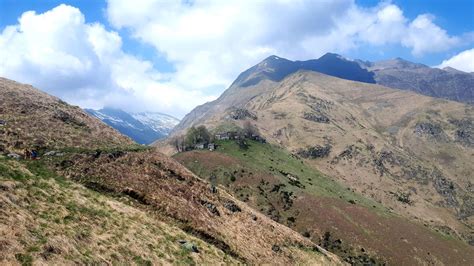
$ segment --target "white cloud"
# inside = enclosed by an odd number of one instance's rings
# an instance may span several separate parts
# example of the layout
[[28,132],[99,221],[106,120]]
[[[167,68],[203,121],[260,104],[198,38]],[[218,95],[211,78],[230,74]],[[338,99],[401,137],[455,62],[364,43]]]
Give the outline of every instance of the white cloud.
[[468,72],[474,72],[474,48],[472,49],[466,50],[446,60],[445,60],[438,66],[439,68],[450,67],[463,71]]
[[412,48],[413,54],[418,55],[429,52],[438,52],[447,50],[460,42],[460,38],[456,37],[452,37],[448,35],[446,31],[435,24],[433,22],[434,17],[430,15],[424,14],[419,16],[409,24],[408,29],[406,35],[402,37],[402,45]]
[[327,52],[336,52],[343,53],[362,45],[381,46],[389,44],[397,44],[411,49],[414,55],[448,50],[459,42],[458,38],[450,36],[433,22],[435,17],[428,15],[421,15],[412,21],[406,18],[399,6],[384,2],[373,8],[360,8],[351,0],[323,1],[303,0],[291,1],[287,0],[257,1],[217,1],[207,0],[185,1],[172,1],[148,0],[141,6],[126,0],[108,0],[107,14],[109,21],[115,28],[128,28],[134,37],[153,46],[166,56],[167,60],[175,65],[177,71],[173,81],[181,86],[195,88],[205,88],[211,86],[227,86],[242,71],[270,54],[275,54],[293,59],[305,59],[318,57]]
[[118,33],[106,30],[102,24],[87,24],[79,9],[65,5],[61,5],[43,14],[37,14],[32,11],[26,12],[20,17],[17,25],[7,26],[0,35],[0,75],[23,82],[32,84],[72,103],[87,107],[117,106],[122,108],[134,110],[157,110],[180,116],[184,114],[194,105],[210,100],[213,96],[205,96],[199,92],[182,88],[164,79],[163,75],[156,71],[150,62],[140,60],[122,51],[122,41]]
[[379,6],[375,10],[363,11],[358,10],[358,13],[361,17],[352,20],[362,21],[359,23],[366,26],[364,27],[354,29],[360,32],[359,36],[362,40],[375,45],[382,45],[394,43],[399,43],[400,41],[407,32],[407,19],[404,17],[403,12],[400,8],[394,5]]
[[101,24],[86,24],[84,16],[79,9],[63,4],[45,13],[25,12],[21,17],[18,24],[6,27],[0,35],[0,75],[32,84],[78,105],[97,107],[112,105],[128,109],[157,110],[181,116],[195,106],[213,98],[217,88],[225,89],[239,73],[271,54],[275,54],[292,59],[316,58],[327,52],[343,53],[362,47],[383,47],[387,45],[400,45],[409,48],[414,55],[445,51],[459,43],[459,38],[451,35],[435,24],[433,15],[422,14],[413,20],[406,18],[398,6],[384,2],[372,8],[361,8],[352,0],[316,1],[312,0],[222,1],[218,0],[172,1],[150,0],[133,1],[121,0],[108,0],[107,18],[112,26],[118,29],[124,28],[137,40],[151,45],[172,64],[176,72],[164,74],[156,70],[151,62],[144,61],[122,51],[122,37],[116,32],[108,30]]

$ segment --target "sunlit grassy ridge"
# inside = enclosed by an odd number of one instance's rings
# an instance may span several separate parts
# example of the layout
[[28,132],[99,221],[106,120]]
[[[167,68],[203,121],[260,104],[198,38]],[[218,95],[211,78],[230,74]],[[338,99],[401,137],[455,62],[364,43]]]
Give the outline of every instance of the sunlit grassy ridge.
[[[1,234],[0,239],[1,246],[0,261],[9,263],[18,262],[25,265],[36,263],[68,263],[91,264],[133,262],[138,265],[150,265],[154,263],[181,263],[185,264],[226,262],[235,263],[233,259],[211,245],[200,240],[169,224],[159,221],[157,216],[135,207],[134,201],[126,197],[110,197],[88,189],[54,174],[40,161],[19,162],[0,157],[0,186],[3,192],[0,198],[2,209],[0,230]],[[182,246],[177,240],[185,240],[198,246],[200,253],[194,253]],[[10,237],[13,233],[16,237]]]
[[[281,183],[286,185],[286,189],[293,192],[302,191],[316,196],[329,197],[334,197],[348,201],[353,201],[359,204],[378,211],[381,213],[387,210],[377,203],[349,190],[313,168],[305,164],[303,160],[276,146],[269,144],[265,144],[251,140],[247,140],[248,145],[248,149],[241,149],[235,141],[217,141],[218,149],[215,151],[239,160],[239,165],[222,165],[216,169],[208,169],[199,162],[191,162],[186,166],[199,175],[207,178],[213,174],[218,178],[220,183],[229,184],[239,177],[234,172],[244,170],[256,173],[264,173],[271,174],[280,179]],[[288,175],[295,177],[301,185],[299,186],[292,184],[291,180]]]

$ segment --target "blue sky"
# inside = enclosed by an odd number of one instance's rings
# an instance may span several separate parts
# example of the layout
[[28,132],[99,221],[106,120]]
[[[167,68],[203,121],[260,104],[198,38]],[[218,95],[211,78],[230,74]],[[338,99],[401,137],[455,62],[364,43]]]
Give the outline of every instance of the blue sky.
[[[99,108],[106,105],[133,111],[153,110],[165,112],[180,117],[197,105],[216,98],[233,80],[239,73],[272,54],[295,60],[316,58],[327,52],[335,52],[350,58],[358,58],[372,61],[399,57],[433,66],[452,66],[465,71],[474,71],[471,61],[474,51],[474,1],[464,0],[373,1],[369,0],[350,0],[318,1],[314,0],[290,1],[144,1],[106,0],[102,1],[0,0],[0,75],[31,84],[75,104],[85,107]],[[36,12],[24,15],[27,10]]]

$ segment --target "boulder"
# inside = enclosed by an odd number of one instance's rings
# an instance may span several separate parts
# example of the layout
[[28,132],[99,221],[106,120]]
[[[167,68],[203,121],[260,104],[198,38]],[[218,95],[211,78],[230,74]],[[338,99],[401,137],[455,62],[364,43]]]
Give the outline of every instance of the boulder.
[[7,157],[15,159],[20,159],[21,157],[21,155],[14,153],[11,153],[7,154]]
[[229,202],[224,203],[224,207],[231,211],[232,212],[240,212],[241,210],[241,208],[233,202],[231,201],[227,201]]
[[188,242],[185,240],[179,240],[178,242],[180,243],[183,248],[187,250],[192,252],[199,253],[199,251],[198,247],[194,244],[190,242]]

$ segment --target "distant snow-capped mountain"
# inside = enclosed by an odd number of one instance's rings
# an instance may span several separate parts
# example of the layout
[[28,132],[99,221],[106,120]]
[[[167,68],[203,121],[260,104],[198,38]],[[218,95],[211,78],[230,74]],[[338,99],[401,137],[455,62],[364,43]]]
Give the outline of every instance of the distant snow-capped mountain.
[[113,108],[104,108],[99,110],[85,109],[85,111],[101,120],[105,123],[114,128],[123,134],[128,136],[138,143],[143,144],[149,144],[156,140],[166,137],[175,126],[179,123],[178,119],[166,114],[155,112],[128,113],[122,110]]

